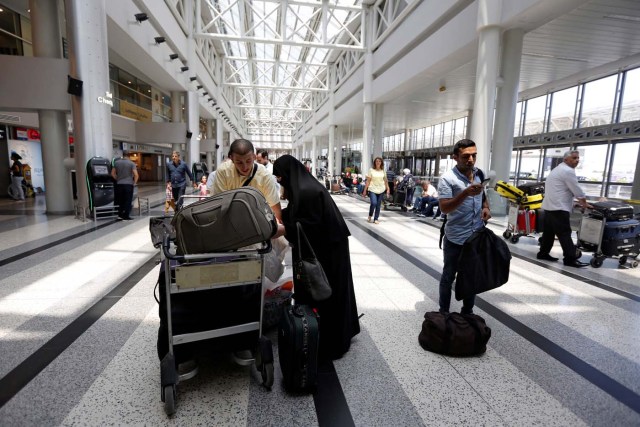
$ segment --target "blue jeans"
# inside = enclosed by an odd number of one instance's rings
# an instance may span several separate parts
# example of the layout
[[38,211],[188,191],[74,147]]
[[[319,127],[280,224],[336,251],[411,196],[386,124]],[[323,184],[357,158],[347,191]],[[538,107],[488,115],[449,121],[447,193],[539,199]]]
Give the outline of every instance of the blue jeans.
[[368,193],[370,200],[369,217],[373,216],[375,211],[374,221],[379,219],[379,217],[381,204],[385,193],[384,192],[379,194],[374,193],[370,191]]
[[[439,287],[439,303],[440,311],[445,312],[449,312],[452,292],[452,286],[456,276],[458,263],[463,246],[452,243],[445,236],[443,240],[443,252],[444,264]],[[467,298],[463,299],[463,305],[461,313],[466,314],[472,313],[475,300],[475,295]]]

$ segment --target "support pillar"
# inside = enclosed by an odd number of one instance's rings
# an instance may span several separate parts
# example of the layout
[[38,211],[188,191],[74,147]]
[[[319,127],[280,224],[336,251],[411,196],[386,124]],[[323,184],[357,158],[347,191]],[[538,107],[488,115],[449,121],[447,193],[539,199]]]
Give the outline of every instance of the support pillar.
[[371,166],[371,152],[373,144],[373,111],[374,103],[364,103],[364,111],[362,143],[362,156],[361,173],[366,174]]
[[199,110],[198,93],[194,91],[187,91],[187,128],[191,133],[191,137],[186,139],[187,147],[186,149],[187,155],[185,160],[190,168],[192,167],[193,163],[200,162],[200,151],[199,128]]
[[314,135],[312,138],[311,158],[311,172],[314,177],[318,175],[316,173],[317,169],[317,161],[318,163],[317,156],[318,158],[317,151],[317,136]]
[[[61,167],[65,158],[69,157],[69,151],[66,111],[39,110],[38,115],[44,173],[46,213],[51,214],[68,214],[73,213],[73,198],[70,172],[67,168]],[[33,50],[34,56],[41,57],[62,58],[61,34],[59,26],[57,8],[58,2],[49,0],[30,0],[29,4],[32,30]]]
[[336,125],[329,125],[329,132],[328,153],[327,157],[328,161],[327,170],[328,174],[332,177],[336,175],[336,171],[334,167],[335,163],[336,150],[335,149],[335,141]]
[[384,104],[375,104],[375,120],[373,146],[373,152],[372,157],[383,157],[383,150],[384,128]]
[[[207,121],[206,119],[206,134],[205,139],[209,140],[213,139],[213,121],[212,119],[208,119]],[[211,171],[213,170],[213,157],[214,151],[210,150],[206,151],[206,162],[208,170]]]
[[502,0],[478,0],[478,33],[479,39],[477,61],[475,91],[473,111],[474,115],[471,125],[471,139],[475,141],[478,151],[477,166],[486,171],[489,166],[491,147],[493,122],[499,54],[501,28],[498,26],[501,20],[502,8]]
[[219,116],[216,120],[216,143],[218,144],[218,148],[216,151],[216,170],[222,163],[224,154],[225,146],[223,138],[223,120]]
[[[173,123],[179,123],[183,121],[182,106],[182,92],[172,91],[171,94],[171,119]],[[181,151],[181,142],[172,142],[172,151]]]
[[70,76],[84,82],[81,96],[72,96],[72,112],[74,127],[74,153],[79,206],[89,207],[88,192],[86,184],[86,164],[94,155],[111,159],[113,151],[112,146],[111,105],[105,102],[99,102],[98,99],[107,100],[111,98],[109,79],[109,63],[107,38],[107,14],[105,8],[105,0],[66,0],[65,5],[69,50]]
[[515,116],[517,101],[524,31],[520,29],[513,29],[505,32],[503,36],[503,45],[501,63],[501,75],[503,82],[499,88],[496,104],[496,114],[494,126],[493,150],[490,169],[496,171],[496,179],[508,181],[509,177],[514,130]]

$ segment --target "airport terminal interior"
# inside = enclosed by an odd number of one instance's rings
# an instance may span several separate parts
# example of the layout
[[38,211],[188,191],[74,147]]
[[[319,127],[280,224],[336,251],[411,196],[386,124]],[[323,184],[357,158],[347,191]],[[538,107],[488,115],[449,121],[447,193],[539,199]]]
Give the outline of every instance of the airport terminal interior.
[[[0,0],[0,163],[0,181],[0,426],[196,425],[215,426],[437,426],[480,425],[640,426],[640,270],[637,266],[640,235],[630,238],[631,252],[597,256],[592,245],[583,246],[584,269],[536,258],[541,232],[518,223],[518,207],[495,189],[498,181],[519,185],[544,181],[569,149],[581,155],[575,175],[589,202],[620,201],[631,206],[640,220],[640,2],[633,0]],[[195,180],[217,169],[227,157],[232,140],[247,138],[273,161],[285,154],[293,154],[328,191],[348,225],[352,275],[361,331],[341,358],[319,364],[317,387],[305,393],[285,390],[278,351],[278,327],[264,327],[261,333],[273,343],[273,386],[264,387],[265,370],[238,359],[238,352],[223,347],[201,352],[181,368],[170,417],[156,346],[159,334],[158,282],[167,258],[151,241],[151,219],[164,217],[166,166],[175,150],[192,169]],[[492,178],[486,189],[492,215],[486,226],[507,244],[512,256],[508,283],[477,296],[474,313],[483,317],[492,331],[485,354],[456,358],[426,351],[417,343],[425,313],[437,311],[443,258],[439,245],[442,217],[421,215],[389,200],[381,212],[379,225],[368,221],[369,199],[358,194],[352,181],[365,176],[376,156],[384,159],[384,169],[434,183],[454,166],[452,144],[465,137],[477,142],[477,165]],[[113,182],[92,165],[108,165],[127,155],[139,172],[130,221],[119,220],[113,208]],[[571,218],[574,243],[586,239],[589,210],[574,209]],[[23,201],[9,171],[16,154],[23,165]],[[279,284],[292,279],[292,254],[288,250]],[[550,255],[562,258],[562,249],[556,240]],[[453,300],[451,311],[460,311],[462,302]]]

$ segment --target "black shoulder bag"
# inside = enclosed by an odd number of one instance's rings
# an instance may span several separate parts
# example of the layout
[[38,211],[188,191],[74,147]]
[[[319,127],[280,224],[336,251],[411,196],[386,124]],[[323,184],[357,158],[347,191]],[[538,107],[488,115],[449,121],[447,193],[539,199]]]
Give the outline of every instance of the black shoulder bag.
[[258,165],[256,164],[254,164],[253,171],[250,177],[243,183],[243,187],[246,186],[248,186],[250,182],[251,182],[255,175],[257,171],[258,167]]
[[[297,248],[298,254],[298,259],[293,266],[295,282],[294,289],[298,286],[303,287],[302,292],[307,294],[316,302],[327,300],[331,296],[332,291],[325,273],[314,252],[301,225],[298,221],[296,224],[297,230],[298,244]],[[302,247],[303,241],[311,255],[305,259],[302,255]]]

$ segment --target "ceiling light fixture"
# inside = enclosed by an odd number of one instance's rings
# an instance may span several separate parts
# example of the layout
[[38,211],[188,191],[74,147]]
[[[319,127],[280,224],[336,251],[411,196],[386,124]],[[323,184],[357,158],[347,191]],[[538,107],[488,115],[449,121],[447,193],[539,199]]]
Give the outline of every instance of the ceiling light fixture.
[[198,77],[190,77],[190,81],[195,81],[197,78]]
[[[206,91],[201,94],[204,96],[208,95],[208,92]],[[209,98],[210,101],[212,98]]]
[[197,85],[196,89],[198,90],[203,88],[203,86],[201,85]]
[[165,42],[165,37],[160,36],[156,36],[155,38],[154,36],[154,39],[156,43],[156,44],[160,44]]
[[134,16],[137,22],[140,23],[149,19],[146,13],[138,13],[134,15]]
[[184,72],[190,69],[189,68],[188,66],[184,66],[180,68],[181,70],[181,72]]
[[169,56],[170,60],[174,60],[180,57],[178,56],[180,55],[173,53],[175,54],[170,54]]

